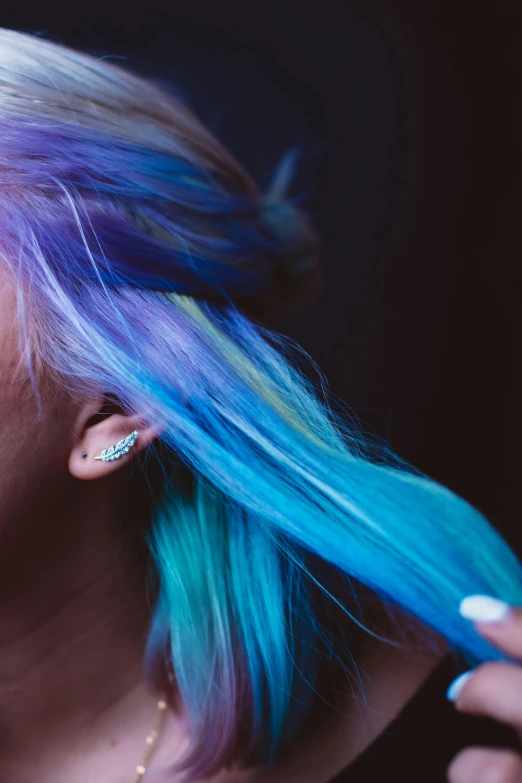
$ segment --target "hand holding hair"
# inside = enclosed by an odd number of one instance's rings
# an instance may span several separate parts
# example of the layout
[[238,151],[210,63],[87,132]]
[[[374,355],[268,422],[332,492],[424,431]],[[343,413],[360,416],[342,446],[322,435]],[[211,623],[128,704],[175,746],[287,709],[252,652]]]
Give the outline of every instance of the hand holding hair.
[[[447,695],[454,702],[457,709],[470,714],[490,717],[515,729],[522,740],[522,607],[509,605],[490,596],[472,595],[461,601],[460,614],[471,621],[476,631],[486,638],[500,650],[518,660],[518,663],[487,661],[457,677],[449,687]],[[448,770],[448,783],[520,783],[522,779],[522,755],[513,750],[483,747],[471,747],[457,753]]]

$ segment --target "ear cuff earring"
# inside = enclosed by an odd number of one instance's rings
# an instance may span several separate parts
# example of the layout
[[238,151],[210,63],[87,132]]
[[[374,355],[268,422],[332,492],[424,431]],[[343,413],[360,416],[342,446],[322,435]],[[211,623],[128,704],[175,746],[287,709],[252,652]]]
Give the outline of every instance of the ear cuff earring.
[[[138,435],[138,430],[134,430],[134,431],[114,445],[103,450],[100,455],[94,456],[94,460],[101,460],[106,461],[118,459],[128,452],[135,442]],[[85,453],[81,456],[85,459],[89,456]]]

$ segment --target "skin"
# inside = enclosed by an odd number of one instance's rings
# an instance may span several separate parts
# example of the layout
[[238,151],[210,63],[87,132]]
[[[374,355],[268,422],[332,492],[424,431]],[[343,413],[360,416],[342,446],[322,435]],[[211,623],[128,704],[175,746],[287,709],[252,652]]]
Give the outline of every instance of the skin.
[[[151,612],[145,597],[145,552],[124,545],[114,523],[121,494],[129,491],[130,461],[158,435],[141,424],[139,414],[129,417],[115,411],[98,418],[104,403],[102,395],[70,400],[58,386],[49,385],[49,402],[43,420],[36,419],[36,400],[21,360],[15,327],[15,297],[7,271],[0,267],[0,581],[0,765],[3,783],[132,783],[145,748],[145,738],[156,718],[156,703],[160,693],[142,680],[142,660]],[[323,783],[345,766],[383,730],[430,674],[448,649],[438,636],[439,652],[420,647],[407,652],[373,641],[365,668],[368,708],[347,697],[338,710],[323,708],[270,770],[226,771],[206,780],[217,783]],[[169,709],[165,726],[144,779],[158,782],[163,764],[176,762],[189,740],[182,714]],[[113,462],[94,461],[91,457],[137,428],[140,435],[130,452]],[[478,778],[464,775],[474,758],[457,761],[452,783],[478,782]],[[464,709],[468,698],[481,698],[468,683],[462,694]],[[522,671],[516,670],[514,678],[522,682]],[[501,783],[513,783],[507,776]]]

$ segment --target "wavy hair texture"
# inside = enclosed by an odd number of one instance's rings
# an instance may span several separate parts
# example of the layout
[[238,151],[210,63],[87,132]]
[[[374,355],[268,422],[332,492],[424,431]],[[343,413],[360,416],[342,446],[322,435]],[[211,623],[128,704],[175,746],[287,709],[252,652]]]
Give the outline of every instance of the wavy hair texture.
[[277,171],[271,191],[263,195],[231,155],[178,99],[120,66],[28,34],[0,30],[0,214],[1,256],[17,283],[20,346],[37,394],[39,379],[45,370],[72,395],[95,389],[117,399],[124,410],[156,425],[160,435],[143,464],[159,466],[160,488],[151,499],[151,518],[143,528],[153,564],[154,608],[145,665],[149,674],[162,656],[170,661],[191,729],[191,744],[173,771],[184,772],[189,783],[232,763],[238,757],[268,764],[305,721],[325,661],[354,659],[349,637],[337,646],[329,634],[328,618],[339,608],[346,627],[373,633],[358,610],[364,592],[376,597],[391,615],[436,631],[470,664],[507,657],[488,644],[458,612],[459,600],[471,593],[488,593],[513,603],[522,602],[521,562],[487,520],[469,503],[381,448],[368,446],[355,424],[333,409],[323,377],[318,386],[297,365],[304,352],[256,316],[316,264],[317,242],[303,214],[285,195],[291,169],[288,156]]

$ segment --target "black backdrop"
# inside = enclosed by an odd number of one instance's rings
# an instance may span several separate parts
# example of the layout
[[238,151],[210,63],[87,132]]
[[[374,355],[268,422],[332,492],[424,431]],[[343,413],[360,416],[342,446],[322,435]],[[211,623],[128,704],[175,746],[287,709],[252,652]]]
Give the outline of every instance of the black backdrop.
[[388,438],[395,450],[481,508],[521,552],[522,548],[518,502],[522,419],[520,414],[521,368],[520,236],[522,113],[522,5],[504,0],[486,5],[445,0],[363,2],[270,0],[165,2],[150,0],[144,5],[98,0],[76,6],[50,1],[46,4],[22,2],[1,11],[0,24],[42,34],[113,57],[128,57],[127,64],[178,84],[201,115],[263,185],[278,156],[289,143],[300,142],[306,155],[298,184],[310,192],[306,205],[314,216],[324,242],[325,288],[320,300],[287,322],[284,329],[303,344],[327,375],[332,391],[352,406],[374,431]]

